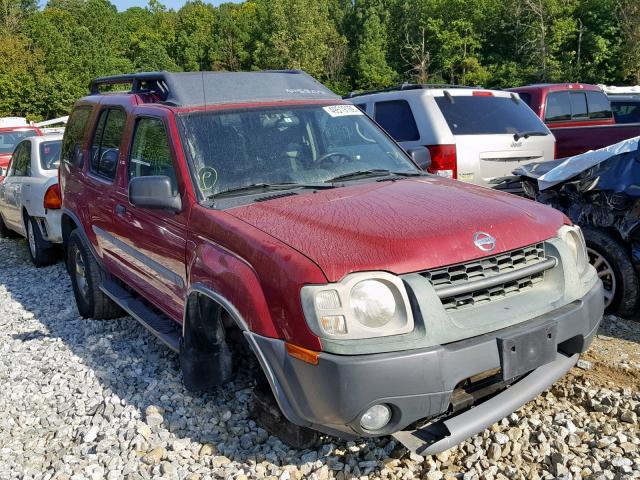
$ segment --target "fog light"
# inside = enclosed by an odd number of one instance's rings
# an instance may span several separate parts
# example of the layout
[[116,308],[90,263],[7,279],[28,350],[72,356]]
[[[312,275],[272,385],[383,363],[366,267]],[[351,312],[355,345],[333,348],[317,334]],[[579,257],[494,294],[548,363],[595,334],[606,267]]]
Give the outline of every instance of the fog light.
[[391,410],[387,405],[381,404],[371,406],[362,416],[360,422],[363,429],[371,431],[379,430],[388,424],[391,418]]

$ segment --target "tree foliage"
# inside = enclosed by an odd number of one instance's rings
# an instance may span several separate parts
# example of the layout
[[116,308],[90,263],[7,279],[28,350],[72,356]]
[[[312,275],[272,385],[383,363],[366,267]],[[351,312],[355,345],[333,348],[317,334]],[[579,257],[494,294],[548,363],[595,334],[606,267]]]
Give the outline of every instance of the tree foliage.
[[0,115],[26,115],[35,120],[67,113],[75,100],[86,93],[89,80],[97,76],[137,71],[304,69],[341,94],[353,89],[379,88],[406,81],[510,87],[530,82],[576,81],[613,84],[640,83],[640,3],[636,0],[247,0],[241,3],[225,3],[216,7],[202,0],[188,0],[180,10],[167,9],[159,0],[150,0],[146,8],[135,7],[119,13],[109,0],[51,0],[39,9],[37,0],[0,0]]

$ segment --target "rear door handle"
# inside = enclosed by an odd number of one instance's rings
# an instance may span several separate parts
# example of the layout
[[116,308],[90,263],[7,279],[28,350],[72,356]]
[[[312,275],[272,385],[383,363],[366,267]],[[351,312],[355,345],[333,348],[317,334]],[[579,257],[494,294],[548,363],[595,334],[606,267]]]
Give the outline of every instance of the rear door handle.
[[126,214],[126,210],[127,211],[125,206],[121,204],[117,204],[115,208],[115,213],[120,216],[124,216]]

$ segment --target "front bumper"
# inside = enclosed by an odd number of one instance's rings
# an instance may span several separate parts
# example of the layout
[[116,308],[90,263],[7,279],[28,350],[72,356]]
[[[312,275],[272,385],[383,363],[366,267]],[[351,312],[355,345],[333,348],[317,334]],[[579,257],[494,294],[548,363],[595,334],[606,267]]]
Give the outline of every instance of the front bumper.
[[[575,364],[579,355],[588,348],[596,332],[603,313],[603,295],[600,281],[582,298],[546,314],[511,327],[472,338],[436,347],[366,355],[338,355],[321,353],[318,365],[310,365],[287,355],[283,341],[256,335],[250,332],[245,333],[268,378],[282,412],[293,423],[345,438],[385,435],[400,431],[421,419],[439,416],[448,411],[455,387],[465,379],[501,367],[498,338],[533,330],[551,322],[557,325],[558,356],[556,360],[538,368],[492,398],[491,415],[479,406],[459,416],[474,414],[463,422],[464,430],[451,425],[448,437],[451,441],[438,444],[436,448],[422,449],[423,453],[436,453],[453,445],[509,414],[550,386]],[[393,414],[391,422],[382,430],[372,433],[360,428],[359,419],[368,408],[377,403],[385,403],[391,407]]]

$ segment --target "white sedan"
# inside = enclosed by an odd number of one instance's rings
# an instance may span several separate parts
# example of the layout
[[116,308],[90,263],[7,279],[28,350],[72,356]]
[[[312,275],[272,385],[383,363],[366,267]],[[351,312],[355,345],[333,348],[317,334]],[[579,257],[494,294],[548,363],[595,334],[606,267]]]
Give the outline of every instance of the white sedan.
[[32,136],[16,145],[5,179],[0,184],[0,236],[5,237],[9,236],[14,232],[27,238],[30,256],[36,266],[50,265],[56,261],[58,253],[57,244],[61,243],[61,198],[58,182],[58,169],[62,139],[62,135]]

